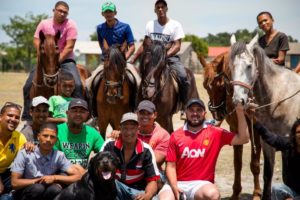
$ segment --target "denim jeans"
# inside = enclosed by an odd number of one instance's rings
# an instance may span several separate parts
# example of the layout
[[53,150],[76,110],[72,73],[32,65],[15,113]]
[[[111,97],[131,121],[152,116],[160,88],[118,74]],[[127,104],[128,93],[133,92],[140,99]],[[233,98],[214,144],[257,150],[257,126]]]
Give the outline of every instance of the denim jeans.
[[[60,67],[61,71],[66,71],[72,74],[74,78],[75,84],[75,88],[71,97],[84,99],[84,96],[82,92],[82,84],[81,82],[79,73],[77,69],[76,64],[75,62],[69,59],[70,60],[64,61],[66,62],[61,63]],[[36,68],[34,68],[30,73],[23,87],[23,98],[24,105],[23,109],[22,120],[31,120],[31,117],[29,113],[31,103],[30,100],[30,88],[31,88],[34,75]]]
[[10,169],[7,169],[5,172],[0,174],[2,181],[2,182],[4,186],[4,190],[2,194],[0,194],[0,200],[12,200],[11,187],[11,176]]
[[276,184],[272,186],[272,198],[270,199],[275,200],[285,200],[287,198],[293,198],[300,195],[300,194],[298,194],[289,187],[287,185],[283,184]]
[[[132,188],[131,188],[123,183],[117,180],[116,179],[117,193],[117,199],[120,200],[131,200],[135,198],[135,196],[141,193],[144,193],[144,190],[139,190]],[[153,200],[158,200],[157,195],[156,196],[151,199]]]

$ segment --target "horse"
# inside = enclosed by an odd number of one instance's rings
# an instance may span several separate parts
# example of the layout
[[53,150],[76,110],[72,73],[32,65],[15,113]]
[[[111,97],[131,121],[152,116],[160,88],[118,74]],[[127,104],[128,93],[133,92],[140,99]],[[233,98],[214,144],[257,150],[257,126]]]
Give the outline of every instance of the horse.
[[104,55],[103,76],[99,84],[96,94],[96,107],[98,118],[98,124],[102,137],[105,138],[106,134],[106,129],[109,123],[112,126],[113,130],[120,130],[120,121],[123,114],[133,110],[135,106],[136,92],[137,90],[134,84],[132,84],[126,72],[126,67],[127,65],[125,57],[125,52],[127,48],[127,43],[125,42],[121,45],[116,44],[109,47],[105,39],[103,43],[104,49]]
[[[173,131],[173,127],[172,118],[173,114],[177,112],[183,106],[179,99],[178,90],[178,86],[176,82],[177,78],[175,73],[170,67],[167,61],[167,52],[165,47],[163,43],[159,41],[153,41],[149,38],[146,38],[143,43],[144,50],[141,56],[140,65],[140,71],[142,79],[138,94],[138,100],[140,101],[146,99],[152,101],[156,105],[156,109],[158,113],[156,121],[171,134]],[[191,70],[185,68],[187,75],[188,79],[190,83],[188,94],[188,98],[199,98],[198,92],[196,86],[195,78]]]
[[[232,37],[231,44],[230,64],[232,77],[233,91],[233,103],[242,102],[246,104],[253,98],[259,106],[256,110],[256,116],[259,121],[271,131],[280,135],[287,136],[291,129],[292,125],[296,118],[300,116],[300,107],[299,103],[300,99],[299,91],[300,85],[300,76],[294,72],[284,67],[276,65],[272,60],[267,57],[264,51],[257,43],[258,35],[257,35],[247,44],[240,42],[236,42],[235,36]],[[275,149],[270,147],[268,151],[264,152],[269,155],[269,160],[265,160],[264,167],[264,182],[265,180],[263,195],[263,199],[270,199],[271,183],[274,165]]]
[[[36,69],[30,90],[30,99],[36,96],[43,96],[48,98],[54,95],[60,94],[60,89],[58,86],[58,77],[60,72],[59,61],[59,55],[60,53],[58,47],[58,41],[60,37],[60,32],[58,31],[54,36],[52,35],[44,34],[41,30],[39,33],[40,42],[39,49],[39,53],[37,59],[37,69]],[[83,94],[85,94],[85,79],[89,77],[90,75],[89,71],[85,67],[81,65],[77,65],[77,68],[80,74],[81,81],[83,86]]]
[[[232,101],[232,94],[233,90],[232,86],[230,82],[231,77],[229,65],[229,52],[224,52],[216,57],[216,58],[207,64],[202,55],[198,55],[199,60],[204,68],[204,78],[203,85],[207,92],[209,96],[208,108],[212,114],[213,118],[221,122],[225,119],[229,126],[231,132],[237,132],[238,130],[237,118],[234,111],[235,106]],[[260,199],[262,193],[259,181],[260,165],[259,166],[261,147],[259,134],[254,131],[253,134],[254,135],[250,134],[251,140],[252,143],[251,148],[251,159],[250,168],[252,173],[254,177],[254,184],[253,199]],[[233,193],[231,197],[232,200],[239,200],[239,195],[242,189],[241,182],[242,158],[243,149],[243,145],[233,145],[234,153],[234,166],[235,174],[233,186]],[[251,124],[249,120],[247,120],[248,125],[250,133],[252,133],[252,128]]]

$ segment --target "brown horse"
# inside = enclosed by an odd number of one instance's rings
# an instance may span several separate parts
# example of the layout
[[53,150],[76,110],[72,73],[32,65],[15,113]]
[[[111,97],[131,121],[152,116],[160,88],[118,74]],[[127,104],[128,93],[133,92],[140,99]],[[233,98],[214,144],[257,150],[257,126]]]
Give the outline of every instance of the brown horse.
[[129,78],[126,73],[126,65],[125,52],[127,48],[126,42],[123,43],[122,46],[118,45],[112,45],[110,48],[104,39],[104,68],[103,77],[100,82],[97,91],[96,100],[97,104],[98,124],[101,133],[104,139],[105,137],[107,125],[110,124],[114,130],[120,130],[120,121],[123,114],[132,110],[133,112],[136,93],[136,89],[134,85],[130,82]]
[[[229,66],[228,52],[218,55],[214,60],[209,63],[206,63],[203,57],[199,54],[199,59],[205,70],[203,86],[206,89],[210,99],[208,105],[209,108],[215,120],[222,121],[225,119],[229,125],[232,132],[237,132],[238,128],[237,122],[237,118],[234,111],[235,106],[232,101],[232,95],[233,89],[230,80],[231,76]],[[260,139],[258,133],[254,132],[254,135],[250,134],[252,144],[251,147],[251,161],[250,165],[251,171],[254,177],[254,184],[253,199],[260,199],[261,194],[261,190],[259,180],[260,166],[259,166],[261,147],[260,143]],[[239,195],[242,189],[241,182],[242,157],[243,149],[243,145],[235,145],[234,148],[234,163],[235,175],[233,187],[233,193],[231,199],[239,199]],[[252,128],[251,124],[249,120],[247,120],[250,133],[252,133]]]
[[[60,91],[58,87],[58,76],[60,71],[59,62],[59,51],[57,43],[60,37],[60,32],[58,31],[55,36],[51,35],[46,35],[40,30],[39,36],[40,40],[39,53],[37,60],[37,68],[35,72],[31,88],[30,89],[30,99],[36,96],[43,96],[48,98],[54,95],[60,94]],[[81,65],[77,65],[77,69],[78,69],[83,87],[83,94],[85,94],[85,79],[89,77],[90,73],[85,67]]]
[[[179,102],[178,87],[176,81],[176,75],[167,63],[167,56],[165,46],[161,42],[157,41],[153,41],[148,38],[143,41],[144,51],[141,57],[140,68],[142,79],[141,85],[139,91],[139,101],[147,99],[153,102],[156,106],[158,113],[156,121],[171,134],[173,131],[172,115],[177,112],[182,106],[180,100]],[[197,91],[195,79],[192,72],[186,68],[187,75],[190,82],[190,86],[188,94],[188,98],[198,98],[198,93]]]

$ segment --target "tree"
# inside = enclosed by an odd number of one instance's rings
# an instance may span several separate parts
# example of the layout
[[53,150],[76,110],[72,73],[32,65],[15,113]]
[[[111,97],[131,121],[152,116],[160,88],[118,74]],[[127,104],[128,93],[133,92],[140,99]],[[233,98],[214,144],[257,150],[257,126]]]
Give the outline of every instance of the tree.
[[184,41],[188,41],[192,42],[192,46],[194,50],[197,54],[201,54],[206,56],[208,53],[208,46],[206,42],[202,39],[195,35],[191,34],[187,34],[183,40]]
[[10,45],[5,45],[7,46],[15,48],[15,52],[14,59],[17,61],[21,61],[24,67],[25,66],[25,70],[28,71],[32,68],[33,60],[34,60],[36,56],[35,49],[33,45],[33,39],[34,33],[39,22],[43,19],[49,18],[48,17],[48,16],[44,14],[36,15],[36,16],[31,13],[27,13],[24,18],[20,16],[15,16],[10,18],[10,22],[11,23],[2,25],[1,27],[12,40],[11,42],[10,40]]
[[92,33],[90,36],[90,40],[93,41],[98,41],[98,37],[96,32]]

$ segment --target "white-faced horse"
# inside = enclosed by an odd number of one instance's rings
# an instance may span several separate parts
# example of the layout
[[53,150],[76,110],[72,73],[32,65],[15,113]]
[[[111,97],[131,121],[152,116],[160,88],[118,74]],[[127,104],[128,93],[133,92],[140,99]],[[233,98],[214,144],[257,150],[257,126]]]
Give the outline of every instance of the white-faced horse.
[[[258,35],[253,38],[249,44],[246,44],[242,42],[235,42],[235,37],[232,38],[231,42],[232,46],[231,47],[230,64],[234,88],[233,101],[234,103],[241,102],[248,103],[249,99],[253,99],[259,106],[256,112],[256,116],[260,122],[266,126],[267,128],[275,133],[287,136],[291,129],[292,125],[296,118],[300,116],[300,76],[294,72],[284,67],[274,64],[266,55],[264,51],[257,43]],[[271,148],[264,148],[264,155],[268,155],[269,159],[265,159],[264,168],[264,186],[263,199],[270,199],[271,184],[273,173],[275,153],[275,149]]]

